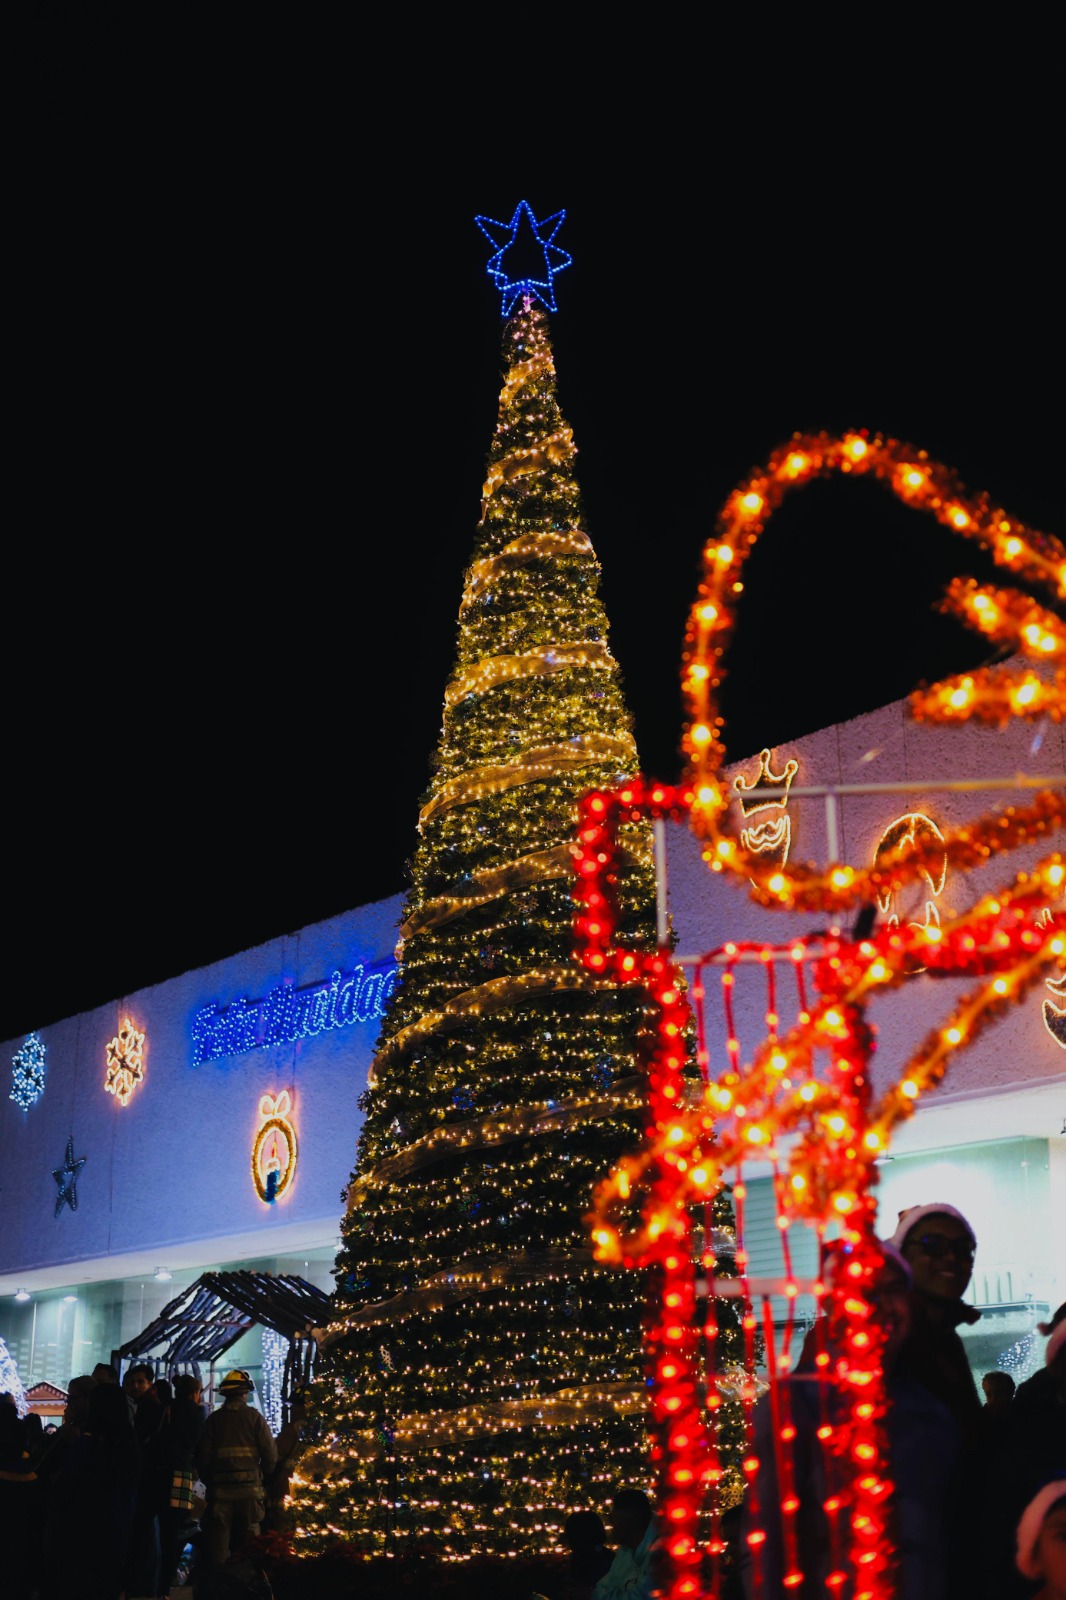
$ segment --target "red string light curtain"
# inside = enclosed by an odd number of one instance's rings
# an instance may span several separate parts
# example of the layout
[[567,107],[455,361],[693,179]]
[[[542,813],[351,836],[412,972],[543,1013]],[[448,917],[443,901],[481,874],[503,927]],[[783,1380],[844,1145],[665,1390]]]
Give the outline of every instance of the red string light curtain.
[[[730,494],[704,547],[702,581],[690,615],[684,658],[686,784],[677,788],[637,780],[612,793],[590,793],[582,803],[574,852],[576,956],[591,973],[642,985],[655,1005],[658,1028],[648,1064],[649,1127],[644,1144],[598,1184],[589,1221],[597,1257],[616,1264],[654,1268],[647,1348],[664,1562],[659,1591],[670,1600],[720,1595],[722,1542],[714,1510],[722,1473],[715,1444],[714,1295],[699,1321],[693,1217],[736,1172],[739,1283],[747,1351],[741,1391],[751,1409],[759,1302],[765,1341],[783,1589],[811,1592],[796,1538],[789,1387],[781,1382],[771,1306],[745,1273],[744,1163],[770,1161],[783,1242],[797,1221],[838,1242],[835,1271],[818,1277],[826,1337],[814,1358],[825,1377],[826,1412],[815,1434],[835,1464],[842,1489],[824,1495],[833,1551],[824,1587],[860,1600],[891,1600],[895,1587],[881,1328],[873,1294],[885,1260],[874,1233],[876,1164],[897,1124],[942,1077],[951,1059],[1066,956],[1066,915],[1060,911],[1066,864],[1058,850],[942,926],[871,925],[868,934],[829,934],[791,959],[810,982],[792,1021],[782,1023],[777,952],[755,956],[766,965],[765,1034],[747,1062],[735,1029],[733,992],[744,949],[723,950],[724,1059],[712,1066],[704,961],[691,983],[704,1087],[690,1095],[686,1042],[693,1012],[668,942],[648,953],[617,939],[618,826],[651,818],[689,821],[711,870],[742,884],[767,909],[868,913],[940,863],[964,872],[1026,842],[1054,836],[1066,817],[1066,788],[1041,790],[1028,805],[981,817],[932,841],[903,836],[867,870],[844,863],[776,865],[763,860],[731,823],[719,694],[747,556],[784,496],[820,476],[870,475],[896,497],[986,548],[1000,567],[1061,599],[1066,598],[1066,548],[961,485],[950,470],[910,445],[865,432],[795,435]],[[1023,593],[959,580],[950,587],[944,606],[994,641],[1043,668],[995,667],[941,683],[910,697],[916,720],[1002,724],[1012,717],[1060,719],[1066,711],[1066,625]],[[936,1024],[876,1106],[869,1097],[870,1001],[920,971],[980,979],[944,1022]],[[759,1513],[759,1459],[747,1453],[749,1548],[757,1560],[768,1530]],[[718,1265],[713,1236],[705,1227],[700,1266],[710,1282]],[[786,1263],[785,1298],[797,1299],[797,1283]],[[711,1505],[712,1537],[704,1544],[704,1505]],[[635,1223],[627,1207],[638,1194],[642,1209]]]

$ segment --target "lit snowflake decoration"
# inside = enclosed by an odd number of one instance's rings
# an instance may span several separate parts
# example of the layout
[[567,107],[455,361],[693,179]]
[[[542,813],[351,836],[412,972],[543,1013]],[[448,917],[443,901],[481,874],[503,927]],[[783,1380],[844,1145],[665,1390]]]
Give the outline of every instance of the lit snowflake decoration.
[[122,1105],[126,1105],[134,1089],[143,1079],[143,1053],[145,1033],[137,1030],[127,1017],[119,1033],[106,1045],[106,1066],[105,1090],[116,1096]]
[[43,1093],[45,1085],[45,1047],[37,1033],[31,1033],[21,1048],[12,1058],[13,1084],[9,1098],[25,1111],[38,1100]]

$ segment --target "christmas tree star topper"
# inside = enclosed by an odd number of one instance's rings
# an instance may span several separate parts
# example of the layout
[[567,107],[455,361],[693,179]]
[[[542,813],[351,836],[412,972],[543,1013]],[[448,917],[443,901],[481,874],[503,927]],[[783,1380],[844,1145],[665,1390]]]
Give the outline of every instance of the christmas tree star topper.
[[537,300],[549,310],[556,310],[553,281],[555,274],[571,264],[571,256],[552,243],[566,216],[563,210],[538,222],[529,204],[524,200],[519,202],[509,223],[502,223],[480,215],[474,219],[496,250],[486,267],[502,294],[502,315],[509,316],[517,300],[524,296]]
[[54,1214],[57,1218],[65,1202],[73,1212],[77,1210],[76,1180],[87,1158],[74,1158],[73,1137],[68,1138],[64,1163],[60,1168],[54,1169],[52,1174],[58,1186]]

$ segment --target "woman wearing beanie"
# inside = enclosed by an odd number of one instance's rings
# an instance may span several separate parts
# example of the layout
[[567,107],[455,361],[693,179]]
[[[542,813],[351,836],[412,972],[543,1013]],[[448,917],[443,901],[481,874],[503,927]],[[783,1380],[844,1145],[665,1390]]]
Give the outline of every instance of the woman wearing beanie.
[[942,1202],[916,1206],[901,1214],[891,1242],[907,1261],[913,1275],[913,1325],[899,1357],[899,1368],[924,1386],[950,1409],[967,1445],[977,1446],[982,1432],[981,1403],[958,1327],[978,1321],[981,1313],[961,1300],[971,1280],[977,1238],[967,1219],[952,1205]]

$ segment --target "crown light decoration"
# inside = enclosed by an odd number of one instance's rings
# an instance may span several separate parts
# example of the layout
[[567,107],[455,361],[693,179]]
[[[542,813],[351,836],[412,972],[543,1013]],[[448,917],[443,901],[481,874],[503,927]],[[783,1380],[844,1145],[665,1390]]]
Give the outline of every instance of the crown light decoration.
[[[599,1261],[659,1268],[660,1293],[647,1336],[666,1570],[660,1591],[671,1600],[697,1600],[704,1594],[699,1509],[720,1478],[716,1447],[701,1404],[695,1281],[691,1263],[691,1209],[721,1191],[726,1173],[754,1156],[783,1163],[778,1196],[784,1220],[804,1220],[838,1239],[845,1265],[833,1281],[816,1284],[837,1354],[832,1375],[847,1405],[845,1419],[819,1435],[851,1469],[846,1561],[826,1581],[837,1588],[852,1580],[855,1600],[889,1600],[894,1592],[885,1388],[871,1288],[882,1260],[875,1234],[877,1164],[896,1125],[943,1076],[949,1061],[1066,956],[1066,913],[1050,911],[1062,899],[1066,865],[1057,851],[944,925],[886,925],[859,940],[831,933],[813,967],[817,992],[790,1030],[770,1034],[743,1069],[737,1054],[696,1106],[684,1104],[683,1039],[691,1018],[681,973],[665,947],[647,956],[616,938],[617,829],[624,823],[661,817],[690,818],[712,870],[751,877],[753,898],[766,906],[827,911],[883,900],[905,884],[975,864],[1062,827],[1066,792],[1047,789],[1029,804],[923,840],[907,833],[865,872],[843,864],[768,869],[758,854],[729,832],[717,692],[744,560],[769,514],[790,487],[828,473],[871,472],[901,497],[990,548],[998,564],[1066,595],[1066,552],[1057,540],[1034,531],[961,489],[953,475],[910,446],[855,432],[844,436],[798,435],[731,496],[706,547],[704,578],[691,620],[685,662],[691,781],[678,789],[637,780],[613,792],[593,792],[583,800],[574,858],[577,954],[592,974],[642,985],[657,1006],[657,1043],[649,1071],[650,1130],[640,1151],[623,1159],[597,1189],[589,1221]],[[1013,591],[979,589],[963,579],[949,589],[949,607],[1021,653],[1057,662],[1053,682],[996,667],[913,694],[910,711],[918,720],[1003,722],[1011,716],[1063,716],[1066,633],[1059,619]],[[877,1105],[870,1104],[868,1004],[920,968],[981,980],[930,1033]],[[794,1517],[799,1503],[786,1486],[781,1505],[786,1589],[804,1586]],[[774,1452],[785,1466],[791,1461],[789,1426],[777,1419]],[[722,1543],[716,1532],[710,1544],[713,1595],[720,1595]],[[633,1195],[646,1196],[637,1225],[623,1222]],[[743,1465],[754,1497],[759,1463],[750,1449]],[[748,1536],[755,1562],[766,1534],[757,1527]],[[795,960],[807,959],[808,940],[795,941]],[[717,1257],[705,1250],[703,1267],[713,1274]]]
[[26,1110],[36,1102],[44,1092],[45,1078],[46,1048],[38,1034],[34,1031],[26,1039],[24,1043],[12,1058],[13,1080],[9,1096],[21,1109]]
[[122,1106],[127,1105],[135,1088],[143,1081],[145,1033],[135,1028],[128,1016],[117,1034],[106,1046],[106,1065],[105,1090],[114,1095]]
[[[766,747],[760,752],[758,776],[751,784],[742,774],[734,778],[733,787],[739,796],[741,811],[745,819],[740,835],[743,848],[763,857],[771,856],[777,864],[784,865],[787,861],[791,843],[791,821],[787,809],[791,784],[798,771],[798,762],[793,758],[788,760],[781,774],[774,774],[771,768],[771,751]],[[768,796],[764,791],[785,790],[784,795]],[[746,820],[754,814],[759,814],[761,819],[752,824]],[[776,812],[778,815],[762,816],[762,812]]]

